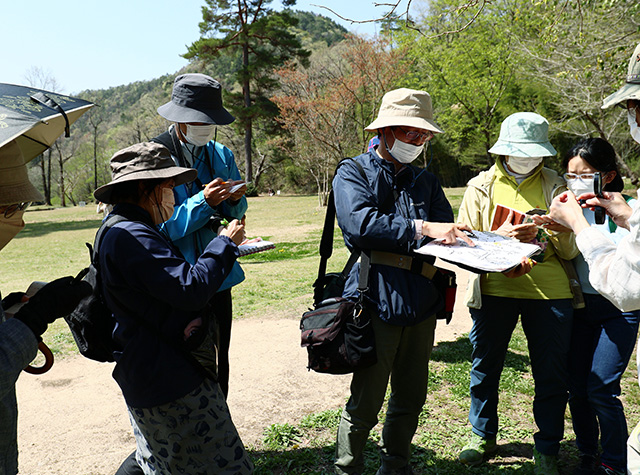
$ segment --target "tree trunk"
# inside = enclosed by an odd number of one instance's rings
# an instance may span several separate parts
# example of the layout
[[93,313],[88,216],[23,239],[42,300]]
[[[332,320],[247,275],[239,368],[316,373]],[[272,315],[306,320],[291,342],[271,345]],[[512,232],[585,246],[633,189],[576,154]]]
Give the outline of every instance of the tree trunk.
[[52,152],[50,148],[47,153],[46,168],[47,168],[46,173],[45,182],[46,180],[46,191],[45,198],[46,204],[50,206],[52,204],[51,199],[51,174],[52,176],[51,164],[52,160],[51,159]]
[[[252,152],[251,148],[252,140],[252,121],[250,109],[251,107],[250,83],[248,77],[243,80],[243,86],[244,103],[247,114],[245,121],[245,138],[244,142],[245,148],[245,180],[248,182],[252,181]],[[243,65],[246,73],[249,66],[249,46],[247,42],[243,46]]]

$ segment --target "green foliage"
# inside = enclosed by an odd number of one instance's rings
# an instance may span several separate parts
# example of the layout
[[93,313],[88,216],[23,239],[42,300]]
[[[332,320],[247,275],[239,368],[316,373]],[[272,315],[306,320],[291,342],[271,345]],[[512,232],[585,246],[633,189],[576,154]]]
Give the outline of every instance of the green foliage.
[[268,450],[277,450],[296,445],[301,441],[301,433],[296,427],[287,423],[282,424],[273,424],[267,428],[263,439],[263,443]]
[[[241,56],[241,64],[234,75],[234,79],[240,89],[230,93],[228,107],[237,119],[235,126],[245,134],[245,174],[248,181],[253,179],[252,163],[253,121],[261,121],[268,130],[273,131],[276,124],[273,119],[277,114],[277,108],[269,99],[270,93],[278,85],[271,72],[278,66],[292,60],[297,60],[305,63],[310,53],[302,48],[300,41],[291,29],[296,26],[298,21],[288,10],[277,12],[268,7],[272,0],[258,0],[248,3],[239,0],[232,2],[225,0],[206,0],[206,5],[203,9],[203,20],[200,24],[201,38],[188,47],[185,58],[209,61],[223,54],[233,57]],[[295,1],[287,1],[287,5],[295,4]]]

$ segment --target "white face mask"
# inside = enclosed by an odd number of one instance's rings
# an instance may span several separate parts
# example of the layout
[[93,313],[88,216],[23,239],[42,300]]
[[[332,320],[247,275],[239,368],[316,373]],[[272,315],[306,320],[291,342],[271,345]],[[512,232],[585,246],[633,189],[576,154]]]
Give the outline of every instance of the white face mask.
[[506,162],[508,166],[511,170],[517,174],[522,175],[528,175],[543,161],[543,157],[507,157]]
[[175,201],[173,189],[168,187],[163,187],[161,190],[162,194],[160,203],[154,203],[152,209],[152,219],[156,225],[160,224],[168,220],[172,216],[174,209]]
[[24,210],[18,210],[9,218],[4,218],[4,213],[0,213],[0,250],[6,246],[25,226],[23,219],[24,214]]
[[400,141],[399,139],[395,139],[394,143],[390,150],[388,150],[394,159],[401,163],[406,164],[413,162],[420,154],[424,149],[424,145],[418,146]]
[[186,124],[186,132],[185,137],[188,142],[193,145],[199,146],[203,146],[207,144],[213,137],[215,132],[215,124],[201,125],[194,125]]
[[585,179],[577,178],[567,180],[567,187],[574,195],[579,196],[585,193],[594,193],[594,179]]
[[636,118],[635,109],[631,110],[628,110],[628,123],[630,127],[630,133],[632,137],[636,142],[640,144],[640,128],[637,123]]

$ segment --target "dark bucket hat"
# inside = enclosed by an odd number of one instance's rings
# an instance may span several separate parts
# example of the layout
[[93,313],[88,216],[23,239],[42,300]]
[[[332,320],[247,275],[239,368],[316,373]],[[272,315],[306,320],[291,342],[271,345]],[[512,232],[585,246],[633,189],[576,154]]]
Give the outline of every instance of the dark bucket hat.
[[181,75],[175,78],[172,93],[171,101],[157,108],[159,115],[172,122],[183,123],[193,123],[197,122],[208,124],[224,125],[232,123],[235,119],[222,105],[222,89],[220,83],[205,74],[194,73]]
[[160,144],[149,142],[145,142],[130,146],[115,153],[109,162],[112,172],[112,181],[94,190],[94,198],[105,203],[111,203],[111,195],[114,187],[122,182],[150,179],[163,179],[174,178],[176,186],[182,184],[193,181],[198,175],[195,169],[179,167],[175,165],[167,148]]

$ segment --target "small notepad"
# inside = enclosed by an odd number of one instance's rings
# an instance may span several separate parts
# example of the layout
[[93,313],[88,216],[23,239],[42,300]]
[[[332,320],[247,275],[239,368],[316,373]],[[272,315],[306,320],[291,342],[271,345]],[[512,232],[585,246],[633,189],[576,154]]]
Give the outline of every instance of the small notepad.
[[272,242],[264,240],[258,240],[260,241],[251,242],[238,246],[240,256],[252,254],[264,251],[275,248],[275,244]]

